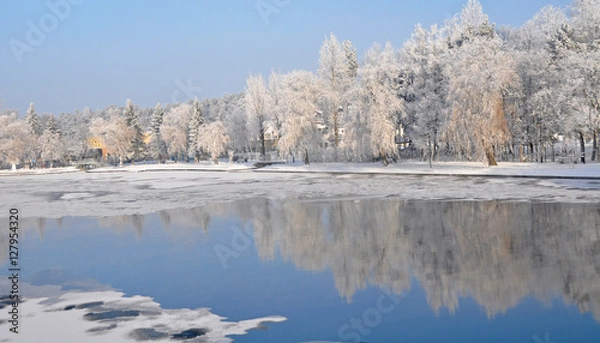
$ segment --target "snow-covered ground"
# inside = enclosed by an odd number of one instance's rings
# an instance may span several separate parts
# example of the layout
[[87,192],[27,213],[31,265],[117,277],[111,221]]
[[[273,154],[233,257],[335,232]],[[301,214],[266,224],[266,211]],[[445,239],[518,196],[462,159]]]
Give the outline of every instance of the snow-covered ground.
[[309,165],[299,164],[285,164],[268,166],[260,171],[307,173],[307,172],[317,172],[343,174],[386,174],[419,175],[484,176],[496,177],[501,176],[547,178],[596,178],[600,180],[600,164],[596,163],[583,165],[577,164],[571,165],[567,164],[549,163],[544,164],[534,163],[501,163],[496,167],[486,167],[482,163],[464,162],[450,162],[434,163],[431,169],[427,163],[415,162],[391,164],[386,168],[380,163],[318,163]]
[[[600,164],[576,165],[572,169],[569,165],[551,164],[503,164],[499,167],[487,168],[477,163],[438,163],[430,170],[425,163],[400,163],[386,168],[378,164],[342,164],[276,165],[253,171],[249,165],[223,163],[213,167],[222,169],[195,171],[190,168],[204,168],[211,165],[178,164],[156,165],[138,165],[115,169],[128,172],[114,173],[108,172],[44,174],[40,175],[21,175],[17,177],[0,177],[0,210],[17,206],[24,217],[36,217],[57,218],[65,216],[105,216],[150,213],[165,209],[198,207],[207,203],[259,197],[278,198],[292,197],[313,199],[332,198],[377,198],[392,197],[406,199],[490,199],[567,202],[600,202]],[[587,178],[578,180],[557,180],[551,178],[564,176]],[[521,175],[528,175],[534,178],[516,178]]]

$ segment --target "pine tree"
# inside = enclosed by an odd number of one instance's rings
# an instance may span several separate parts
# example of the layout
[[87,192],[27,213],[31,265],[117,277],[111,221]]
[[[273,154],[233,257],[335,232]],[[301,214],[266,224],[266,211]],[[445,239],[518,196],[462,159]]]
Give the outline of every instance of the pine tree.
[[41,126],[39,118],[35,110],[33,102],[30,104],[29,108],[25,117],[26,122],[28,123],[34,135],[39,137],[43,132],[42,126]]
[[139,115],[135,109],[134,105],[129,98],[126,103],[126,106],[124,111],[125,121],[128,127],[132,129],[134,133],[132,140],[131,149],[132,149],[131,154],[133,161],[140,159],[143,155],[145,151],[145,147],[144,136],[142,129],[139,123]]
[[156,104],[151,120],[151,125],[152,137],[149,148],[151,156],[158,161],[162,162],[167,154],[167,148],[161,134],[161,128],[164,116],[164,112],[160,103]]
[[357,75],[359,66],[356,49],[349,40],[342,41],[342,45],[346,58],[348,73],[349,78],[355,79]]
[[188,151],[190,156],[194,158],[197,163],[199,161],[202,153],[202,149],[198,143],[200,133],[200,129],[205,123],[202,110],[201,105],[197,97],[193,100],[193,110],[192,115],[190,119],[188,131],[189,138],[188,136],[189,147]]
[[55,119],[53,115],[51,115],[46,125],[47,125],[47,130],[54,134],[58,134],[60,135],[62,134]]
[[153,133],[158,134],[160,131],[160,127],[162,124],[164,116],[164,112],[160,103],[159,101],[155,107],[151,120],[151,129]]

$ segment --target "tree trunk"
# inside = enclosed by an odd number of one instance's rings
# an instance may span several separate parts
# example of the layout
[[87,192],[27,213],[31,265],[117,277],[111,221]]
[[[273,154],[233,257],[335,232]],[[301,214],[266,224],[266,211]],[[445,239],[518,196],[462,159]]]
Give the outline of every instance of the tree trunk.
[[593,144],[592,157],[592,161],[596,161],[597,160],[598,146],[598,140],[597,142],[598,134],[598,130],[593,130]]
[[218,157],[215,153],[212,157],[213,159],[213,161],[215,165],[219,164],[218,159]]
[[261,122],[260,132],[261,132],[260,136],[261,144],[261,150],[262,160],[264,161],[266,160],[266,156],[265,137],[265,130],[262,123]]
[[304,163],[307,165],[310,164],[309,157],[309,155],[307,149],[305,149]]
[[485,153],[487,162],[488,162],[488,166],[498,166],[497,161],[494,154],[493,148],[490,146],[485,149]]
[[383,150],[384,149],[381,149],[379,155],[380,153],[380,157],[383,165],[387,167],[389,164],[389,162]]
[[119,166],[122,167],[123,167],[123,156],[119,156]]
[[428,139],[429,154],[428,158],[428,162],[429,168],[432,168],[432,163],[434,151],[434,147],[433,147],[431,142]]
[[338,125],[338,108],[336,105],[336,107],[334,110],[334,127],[335,145],[334,144],[336,150],[337,150],[339,142]]
[[582,164],[584,164],[586,163],[585,158],[586,153],[585,150],[585,143],[584,136],[582,132],[579,132],[579,136],[581,152],[581,160]]

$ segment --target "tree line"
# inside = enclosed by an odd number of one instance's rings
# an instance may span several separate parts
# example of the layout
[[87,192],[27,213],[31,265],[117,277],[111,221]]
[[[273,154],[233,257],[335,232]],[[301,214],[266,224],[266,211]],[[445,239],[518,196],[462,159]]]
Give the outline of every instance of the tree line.
[[544,161],[569,153],[586,162],[586,145],[591,144],[591,160],[597,160],[600,125],[600,0],[574,0],[567,11],[548,5],[520,28],[498,27],[491,23],[478,0],[469,0],[461,12],[441,26],[422,27],[417,25],[410,39],[399,50],[390,44],[374,44],[359,62],[356,49],[349,40],[339,41],[334,34],[327,36],[320,49],[318,70],[314,72],[299,70],[284,73],[273,71],[267,76],[250,74],[243,93],[212,99],[198,100],[146,109],[136,107],[129,99],[124,108],[112,106],[94,112],[88,108],[72,114],[38,116],[32,103],[23,120],[10,110],[0,117],[0,160],[13,165],[28,160],[58,161],[68,156],[83,156],[89,137],[96,137],[118,160],[165,159],[192,160],[211,159],[217,163],[218,157],[252,153],[261,158],[274,155],[287,160],[357,162],[380,160],[386,165],[397,158],[418,158],[432,162],[436,160],[482,161],[495,166],[498,160]]

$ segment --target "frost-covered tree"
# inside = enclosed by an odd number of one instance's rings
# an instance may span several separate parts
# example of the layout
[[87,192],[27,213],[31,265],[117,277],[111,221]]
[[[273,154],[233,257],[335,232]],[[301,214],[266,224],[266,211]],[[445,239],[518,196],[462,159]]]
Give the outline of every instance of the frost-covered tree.
[[16,171],[16,165],[25,158],[28,149],[36,142],[37,138],[33,133],[30,126],[27,122],[18,119],[16,113],[0,116],[0,160],[8,163],[12,165],[12,169]]
[[200,157],[202,152],[202,148],[198,145],[201,128],[205,123],[203,112],[201,105],[197,97],[196,97],[192,103],[193,111],[190,119],[188,131],[189,139],[188,138],[189,145],[188,152],[190,157],[193,157],[196,162],[200,161]]
[[209,153],[214,163],[218,165],[218,157],[225,153],[227,151],[228,145],[230,140],[225,125],[220,121],[216,121],[206,125],[202,126],[199,133],[197,145]]
[[66,145],[63,139],[62,135],[54,116],[50,116],[48,120],[46,129],[39,139],[41,151],[41,157],[43,161],[50,161],[50,168],[52,168],[54,164],[54,161],[58,161],[62,160],[65,156],[66,152]]
[[127,126],[133,130],[134,134],[132,138],[131,148],[131,152],[132,162],[139,159],[143,157],[146,149],[144,139],[144,133],[139,121],[139,114],[131,100],[127,99],[125,108],[123,112],[125,120]]
[[43,129],[41,123],[40,118],[37,114],[33,102],[31,102],[26,113],[25,120],[29,127],[33,135],[33,140],[27,148],[27,153],[30,165],[40,156],[41,150],[39,138],[43,132]]
[[29,107],[26,114],[25,119],[25,120],[30,127],[33,134],[38,137],[43,133],[43,129],[41,123],[40,124],[40,119],[36,112],[33,101]]
[[164,117],[164,112],[161,104],[158,102],[154,109],[151,120],[151,129],[153,133],[159,133]]
[[390,164],[386,156],[395,156],[397,152],[395,139],[398,117],[402,108],[402,101],[398,95],[400,68],[396,52],[390,43],[387,43],[384,48],[376,44],[367,51],[364,62],[358,72],[360,101],[364,102],[360,108],[365,112],[361,114],[367,117],[366,127],[353,126],[358,130],[364,130],[368,132],[368,148],[371,155],[379,157],[385,165]]
[[46,130],[49,131],[54,134],[62,134],[62,133],[53,115],[50,115],[50,116],[46,124]]
[[151,140],[149,146],[149,150],[151,155],[155,160],[160,162],[164,160],[164,159],[167,154],[167,148],[161,134],[161,128],[163,120],[164,114],[163,109],[159,101],[155,107],[152,115],[151,122],[151,129],[152,135]]
[[268,98],[270,102],[268,106],[269,112],[269,117],[271,122],[276,130],[280,133],[283,120],[283,116],[286,114],[282,111],[283,107],[281,105],[283,101],[284,93],[283,80],[283,76],[280,72],[271,71],[268,82],[268,88],[269,96]]
[[417,148],[427,151],[427,155],[430,167],[433,159],[439,152],[439,138],[444,122],[444,115],[448,108],[446,100],[448,89],[448,80],[445,76],[444,69],[447,50],[442,30],[438,29],[434,24],[429,31],[417,25],[411,38],[405,44],[401,51],[401,59],[404,87],[403,91],[406,102],[407,121],[409,134]]
[[317,77],[312,73],[305,71],[294,71],[284,76],[282,82],[284,89],[284,97],[281,105],[285,114],[283,118],[281,137],[278,144],[278,148],[281,154],[285,156],[291,156],[293,161],[297,155],[303,156],[305,164],[309,164],[311,160],[315,159],[322,140],[322,134],[319,130],[317,123],[318,100],[321,96],[321,89]]
[[188,147],[188,137],[189,139],[188,126],[189,122],[194,109],[190,104],[180,104],[175,107],[171,108],[166,114],[160,130],[162,136],[167,146],[167,153],[177,159],[185,160],[188,155],[187,151]]
[[344,96],[352,84],[352,76],[355,71],[350,69],[354,67],[349,62],[347,53],[352,56],[350,43],[346,43],[346,49],[337,39],[333,33],[323,41],[320,51],[319,66],[317,74],[323,86],[323,96],[321,108],[330,132],[330,140],[337,152],[340,141],[340,132],[343,125],[341,113],[345,106]]
[[512,138],[510,152],[515,157],[518,151],[521,161],[525,161],[524,147],[531,153],[536,152],[535,160],[543,161],[543,152],[548,145],[553,148],[557,136],[561,130],[560,119],[563,103],[557,100],[561,97],[563,79],[564,75],[557,69],[549,46],[556,33],[567,21],[565,14],[559,9],[548,5],[517,30],[513,30],[504,38],[508,48],[512,49],[512,54],[516,62],[516,70],[521,81],[520,92],[513,97],[514,105],[509,112],[509,128]]
[[585,151],[583,147],[583,135],[587,134],[592,137],[593,145],[592,160],[596,160],[598,152],[598,136],[600,132],[600,0],[574,0],[572,7],[572,13],[573,36],[579,49],[571,49],[568,59],[567,65],[576,71],[576,76],[572,81],[574,111],[579,118],[581,128],[580,133],[580,138],[582,145],[582,160],[585,161]]
[[506,50],[502,41],[494,31],[477,0],[470,0],[461,13],[457,28],[461,31],[453,33],[453,47],[450,51],[445,71],[449,81],[448,100],[451,104],[451,111],[448,116],[445,137],[454,148],[459,156],[465,156],[469,159],[482,159],[490,166],[497,165],[495,151],[509,142],[510,138],[505,110],[505,100],[507,95],[518,86],[519,82],[513,57]]
[[346,58],[348,77],[353,81],[357,76],[359,66],[359,62],[357,56],[356,48],[353,45],[350,40],[344,40],[342,43],[342,47],[344,51]]
[[250,75],[247,80],[245,92],[245,102],[248,126],[253,138],[258,140],[260,144],[261,157],[264,158],[266,153],[265,138],[265,134],[266,124],[269,119],[269,94],[262,75]]
[[117,115],[115,115],[106,120],[102,118],[97,118],[93,120],[89,131],[95,136],[102,140],[104,146],[110,154],[118,157],[121,166],[122,166],[125,158],[131,154],[133,142],[136,134],[134,127],[129,126],[126,119]]

